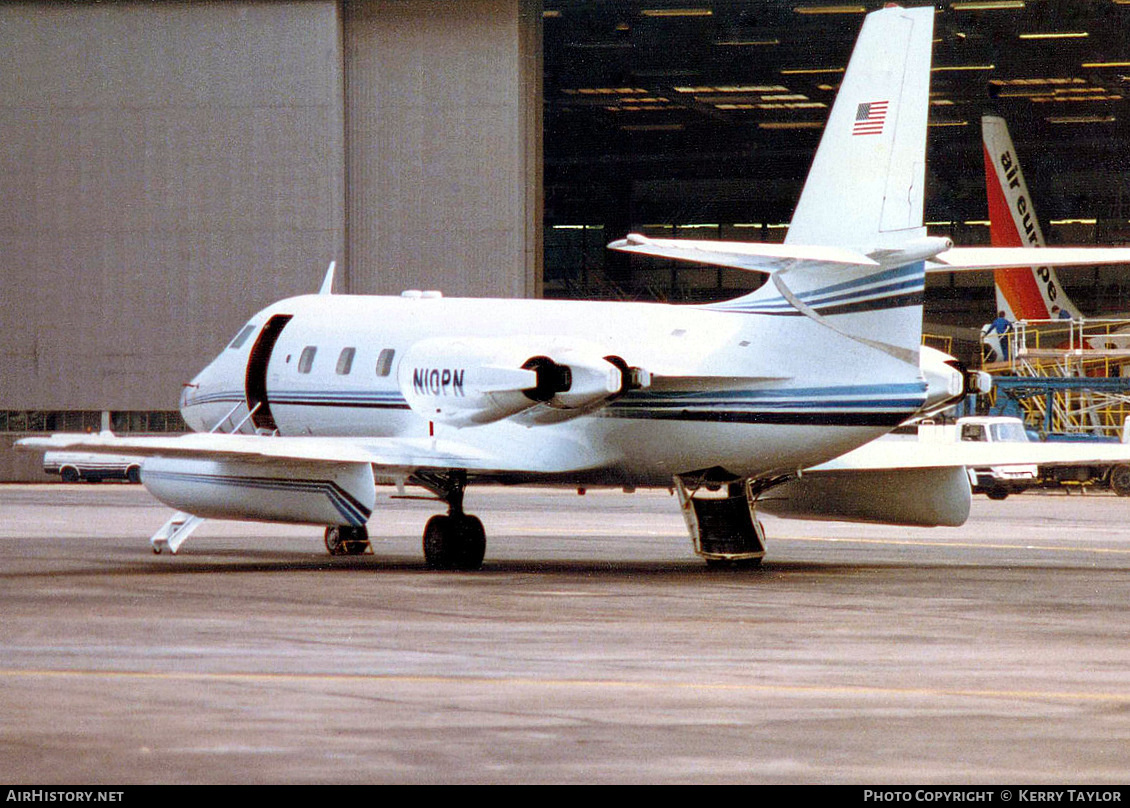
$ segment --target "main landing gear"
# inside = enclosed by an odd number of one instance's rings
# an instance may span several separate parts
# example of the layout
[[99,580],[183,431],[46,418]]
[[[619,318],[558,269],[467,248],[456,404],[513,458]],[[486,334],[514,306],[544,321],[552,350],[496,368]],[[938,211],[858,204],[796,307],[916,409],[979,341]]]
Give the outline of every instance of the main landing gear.
[[431,517],[426,524],[423,536],[423,550],[426,564],[430,569],[471,571],[480,569],[485,555],[486,539],[482,523],[478,518],[463,511],[463,500],[466,483],[466,472],[456,471],[446,475],[433,475],[419,480],[448,504],[448,513]]
[[485,553],[485,531],[480,520],[472,515],[451,513],[432,516],[426,524],[423,537],[423,545],[425,560],[429,568],[440,570],[456,570],[473,571],[481,568]]
[[[437,570],[473,571],[481,568],[485,554],[486,538],[482,523],[478,518],[463,511],[463,501],[466,484],[466,473],[460,470],[442,474],[417,474],[412,481],[426,488],[448,504],[448,513],[433,516],[427,521],[423,536],[423,552],[427,567]],[[330,556],[350,556],[372,551],[366,527],[330,526],[325,529],[325,544]]]

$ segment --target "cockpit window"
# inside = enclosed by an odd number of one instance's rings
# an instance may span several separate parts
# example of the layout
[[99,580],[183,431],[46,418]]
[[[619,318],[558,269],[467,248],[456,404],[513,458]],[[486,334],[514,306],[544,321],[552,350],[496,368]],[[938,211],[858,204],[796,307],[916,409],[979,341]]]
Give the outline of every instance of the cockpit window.
[[229,345],[229,349],[238,349],[244,345],[248,339],[255,331],[257,326],[254,324],[248,324],[235,338]]

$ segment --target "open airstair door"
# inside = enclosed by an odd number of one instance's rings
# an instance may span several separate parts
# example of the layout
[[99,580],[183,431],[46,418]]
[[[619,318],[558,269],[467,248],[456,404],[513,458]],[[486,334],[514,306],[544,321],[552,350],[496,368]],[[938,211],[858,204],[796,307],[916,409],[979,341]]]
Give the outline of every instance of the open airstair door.
[[248,362],[245,384],[247,403],[252,418],[252,422],[257,429],[273,432],[278,429],[270,410],[267,388],[267,374],[269,362],[275,345],[282,331],[292,318],[292,315],[285,314],[272,316],[264,327],[251,350]]

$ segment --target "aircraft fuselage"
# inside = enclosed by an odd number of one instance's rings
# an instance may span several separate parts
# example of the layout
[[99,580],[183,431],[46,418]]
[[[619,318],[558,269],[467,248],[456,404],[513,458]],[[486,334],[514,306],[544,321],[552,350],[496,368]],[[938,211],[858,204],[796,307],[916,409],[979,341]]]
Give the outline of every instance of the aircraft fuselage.
[[[547,452],[546,464],[570,468],[566,475],[537,475],[536,481],[620,485],[669,485],[673,476],[717,467],[737,477],[771,477],[819,463],[876,437],[911,415],[922,403],[925,387],[916,368],[905,367],[879,381],[866,347],[837,336],[804,318],[760,315],[664,304],[311,295],[280,301],[251,319],[252,331],[223,351],[184,391],[181,411],[193,430],[209,431],[228,416],[231,425],[256,409],[243,427],[285,436],[450,438],[503,455]],[[470,406],[471,380],[489,373],[521,372],[524,359],[548,356],[575,368],[613,358],[618,367],[644,371],[645,386],[609,394],[572,409],[517,399],[526,410],[488,422],[454,426],[449,411]],[[523,474],[477,475],[518,482]],[[502,394],[486,394],[490,406],[504,406]],[[828,353],[829,339],[843,351]],[[821,330],[821,340],[811,340],[813,328]],[[824,345],[817,355],[810,344]]]

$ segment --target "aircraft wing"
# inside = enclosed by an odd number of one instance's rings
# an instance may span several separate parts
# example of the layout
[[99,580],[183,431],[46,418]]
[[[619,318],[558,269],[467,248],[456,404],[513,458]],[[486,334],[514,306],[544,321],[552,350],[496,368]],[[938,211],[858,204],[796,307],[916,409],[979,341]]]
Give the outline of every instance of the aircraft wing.
[[654,239],[637,234],[630,234],[624,239],[611,242],[607,247],[619,251],[708,264],[718,266],[769,273],[789,267],[828,268],[843,266],[880,266],[872,259],[850,250],[832,247],[677,239]]
[[500,440],[489,451],[460,441],[428,438],[279,437],[232,434],[197,433],[166,437],[121,437],[103,433],[98,435],[76,434],[58,434],[43,438],[26,438],[16,442],[17,448],[28,451],[66,450],[102,454],[260,463],[274,466],[368,464],[382,471],[403,472],[424,469],[465,469],[473,472],[558,473],[582,470],[591,467],[590,452],[576,442],[556,436],[544,438],[537,452],[523,451]]
[[922,526],[961,526],[970,513],[970,486],[967,469],[975,467],[1118,464],[1130,462],[1130,444],[1051,444],[1037,443],[923,442],[911,437],[891,436],[879,439],[828,462],[805,470],[802,475],[765,492],[760,499],[761,509],[784,518],[824,519]]
[[953,247],[939,254],[927,262],[927,272],[973,271],[1024,266],[1074,266],[1125,263],[1130,263],[1130,247]]
[[970,441],[950,443],[944,442],[922,442],[913,437],[889,436],[874,441],[825,463],[806,470],[804,474],[847,471],[865,471],[1021,465],[1060,466],[1070,465],[1130,463],[1130,444],[1081,442],[1077,443],[1010,442],[990,443]]

